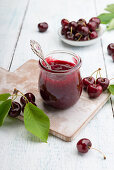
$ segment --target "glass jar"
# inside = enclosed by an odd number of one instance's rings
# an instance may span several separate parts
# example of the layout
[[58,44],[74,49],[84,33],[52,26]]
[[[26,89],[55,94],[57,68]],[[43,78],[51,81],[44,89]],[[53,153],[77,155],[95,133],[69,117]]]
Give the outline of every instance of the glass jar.
[[[53,51],[45,57],[46,61],[51,65],[51,69],[46,67],[45,63],[41,60],[39,60],[39,64],[41,69],[40,71],[39,82],[39,86],[40,94],[44,102],[48,105],[61,109],[65,109],[73,105],[77,102],[80,97],[82,90],[82,79],[80,73],[81,62],[81,58],[75,54],[70,52],[60,51]],[[57,64],[57,63],[59,63],[59,67]],[[56,68],[57,66],[57,70]]]

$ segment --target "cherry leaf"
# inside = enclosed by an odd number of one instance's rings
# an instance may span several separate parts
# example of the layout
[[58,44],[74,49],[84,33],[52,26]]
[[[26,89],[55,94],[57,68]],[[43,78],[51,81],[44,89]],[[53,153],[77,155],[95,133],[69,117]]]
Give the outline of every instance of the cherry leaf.
[[11,95],[10,93],[3,93],[5,94],[0,94],[0,101],[4,101],[8,99]]
[[114,29],[114,18],[113,18],[107,27],[107,29],[108,31]]
[[0,103],[0,126],[2,126],[6,117],[7,117],[9,111],[11,107],[11,99],[9,99]]
[[31,103],[27,103],[24,110],[24,118],[25,128],[34,135],[41,139],[42,142],[47,142],[49,130],[50,124],[49,118],[48,117],[42,110],[35,106]]
[[114,4],[110,4],[106,6],[108,7],[105,8],[105,10],[110,12],[113,13],[114,13]]
[[100,19],[102,24],[108,24],[114,17],[114,13],[103,13],[99,15],[98,18]]
[[108,88],[111,94],[114,95],[114,85],[110,85]]

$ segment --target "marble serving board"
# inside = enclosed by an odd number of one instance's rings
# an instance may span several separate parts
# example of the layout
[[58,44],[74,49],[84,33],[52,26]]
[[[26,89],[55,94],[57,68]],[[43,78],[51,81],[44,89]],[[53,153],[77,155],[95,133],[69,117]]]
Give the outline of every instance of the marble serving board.
[[[2,68],[0,68],[0,93],[3,93],[12,92],[15,87],[24,93],[28,92],[32,92],[36,97],[36,103],[39,108],[43,110],[49,116],[50,120],[50,134],[51,134],[68,142],[73,140],[79,132],[96,114],[108,100],[110,96],[110,94],[106,92],[104,92],[101,96],[96,99],[89,99],[87,93],[83,91],[81,96],[79,100],[75,105],[68,109],[64,110],[58,110],[44,105],[40,96],[38,89],[38,82],[39,72],[38,61],[34,60],[30,60],[24,64],[15,71],[13,72],[9,72],[6,70]],[[22,115],[18,117],[18,119],[23,120],[23,115]]]

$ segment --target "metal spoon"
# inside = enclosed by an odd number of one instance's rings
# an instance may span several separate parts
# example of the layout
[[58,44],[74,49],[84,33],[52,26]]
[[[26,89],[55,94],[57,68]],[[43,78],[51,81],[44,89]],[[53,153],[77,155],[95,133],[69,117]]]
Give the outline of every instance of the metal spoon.
[[30,43],[32,51],[39,57],[44,61],[47,67],[47,68],[51,69],[50,65],[48,64],[44,57],[41,47],[38,43],[39,42],[37,42],[34,40],[30,40]]

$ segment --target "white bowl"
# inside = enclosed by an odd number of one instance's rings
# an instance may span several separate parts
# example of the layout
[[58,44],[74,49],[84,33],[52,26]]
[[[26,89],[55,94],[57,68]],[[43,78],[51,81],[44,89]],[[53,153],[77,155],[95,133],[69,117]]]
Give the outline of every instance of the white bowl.
[[74,46],[88,46],[93,44],[97,42],[102,36],[105,31],[105,29],[102,25],[101,27],[100,25],[98,33],[98,37],[94,39],[86,41],[75,41],[66,39],[62,34],[61,36],[61,28],[59,28],[58,33],[59,36],[62,41],[67,44]]

